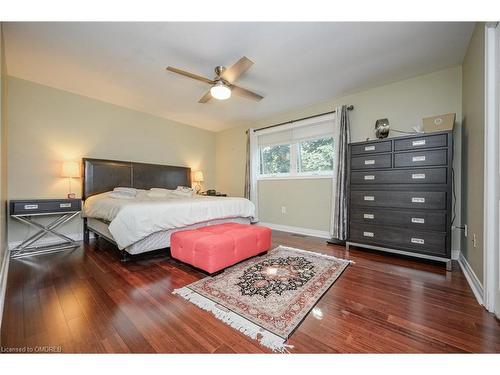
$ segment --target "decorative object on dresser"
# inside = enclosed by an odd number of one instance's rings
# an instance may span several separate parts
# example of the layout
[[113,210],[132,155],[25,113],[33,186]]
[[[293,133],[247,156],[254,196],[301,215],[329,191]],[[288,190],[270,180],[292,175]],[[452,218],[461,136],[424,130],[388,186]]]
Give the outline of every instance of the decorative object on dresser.
[[375,133],[377,138],[380,139],[387,138],[390,130],[389,122],[390,121],[386,118],[382,119],[378,119],[375,124]]
[[[56,231],[56,228],[68,222],[80,214],[81,208],[81,201],[77,199],[43,199],[41,200],[11,200],[9,204],[10,206],[10,216],[14,219],[22,223],[38,229],[38,231],[11,250],[11,258],[17,258],[54,252],[77,247],[80,243],[65,235]],[[59,237],[62,241],[46,246],[38,246],[34,245],[45,236],[50,234]],[[43,225],[35,221],[34,218],[45,216],[59,216],[47,225]]]
[[351,143],[349,147],[349,231],[347,248],[352,245],[446,262],[447,270],[451,270],[452,183],[452,146],[452,132],[431,133],[433,134],[407,136],[378,141]]
[[424,131],[427,133],[445,131],[449,131],[453,130],[453,128],[455,121],[455,113],[446,114],[432,117],[425,118],[422,120],[423,126]]
[[71,191],[71,182],[72,178],[79,178],[81,177],[80,172],[80,164],[76,162],[67,161],[62,163],[61,177],[67,177],[69,182],[69,191],[67,195],[68,199],[73,199],[77,198],[75,193]]

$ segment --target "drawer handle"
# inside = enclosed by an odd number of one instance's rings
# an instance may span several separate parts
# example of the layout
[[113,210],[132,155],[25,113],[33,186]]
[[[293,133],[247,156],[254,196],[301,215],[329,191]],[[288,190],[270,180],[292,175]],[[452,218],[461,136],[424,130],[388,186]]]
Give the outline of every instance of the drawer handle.
[[416,140],[412,142],[412,146],[422,146],[426,144],[426,140]]
[[366,146],[364,147],[364,151],[374,151],[376,147],[373,145],[371,146]]
[[374,214],[369,214],[365,213],[364,215],[363,213],[363,218],[366,219],[374,219]]
[[411,242],[414,243],[419,244],[423,244],[425,243],[424,239],[416,238],[411,238]]
[[25,206],[24,204],[24,209],[27,210],[39,209],[37,208],[39,207],[38,204],[26,204]]
[[412,156],[412,161],[415,162],[419,162],[424,161],[426,160],[426,156],[414,156],[413,158]]
[[413,223],[423,224],[425,223],[425,219],[423,218],[413,218],[412,216],[411,221]]
[[373,201],[375,200],[374,197],[375,196],[364,196],[364,200],[367,201]]
[[421,173],[417,174],[412,174],[412,179],[425,179],[426,177],[425,173]]
[[370,160],[365,160],[364,163],[366,165],[373,165],[375,164],[375,160],[373,159],[368,159]]
[[364,180],[374,180],[375,178],[375,176],[373,175],[365,175],[364,178]]
[[412,197],[412,203],[425,203],[425,198],[421,197]]
[[372,232],[365,232],[367,231],[363,232],[363,236],[368,237],[374,237],[374,233]]
[[61,208],[69,208],[71,207],[71,203],[60,203],[59,206]]

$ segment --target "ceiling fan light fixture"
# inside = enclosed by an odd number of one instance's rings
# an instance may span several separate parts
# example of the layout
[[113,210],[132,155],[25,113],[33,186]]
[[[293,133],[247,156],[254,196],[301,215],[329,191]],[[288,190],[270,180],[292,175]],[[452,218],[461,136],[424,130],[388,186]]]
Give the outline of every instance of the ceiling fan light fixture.
[[224,82],[220,81],[219,81],[211,87],[210,92],[211,96],[216,99],[221,100],[225,100],[230,98],[231,96],[231,90]]

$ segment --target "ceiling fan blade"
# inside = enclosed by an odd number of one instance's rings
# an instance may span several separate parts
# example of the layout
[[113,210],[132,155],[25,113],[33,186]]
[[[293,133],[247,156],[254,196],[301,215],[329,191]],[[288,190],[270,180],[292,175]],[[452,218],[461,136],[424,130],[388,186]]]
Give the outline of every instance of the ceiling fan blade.
[[230,85],[231,91],[235,94],[255,101],[259,101],[263,99],[264,97],[260,95],[248,90],[235,85]]
[[169,66],[166,69],[169,71],[197,80],[210,84],[214,84],[216,82],[214,81],[209,79],[192,73],[173,67]]
[[209,101],[212,97],[210,91],[210,90],[208,91],[202,96],[198,102],[199,103],[205,103]]
[[244,56],[221,74],[221,78],[222,78],[230,83],[234,82],[254,64],[251,60]]

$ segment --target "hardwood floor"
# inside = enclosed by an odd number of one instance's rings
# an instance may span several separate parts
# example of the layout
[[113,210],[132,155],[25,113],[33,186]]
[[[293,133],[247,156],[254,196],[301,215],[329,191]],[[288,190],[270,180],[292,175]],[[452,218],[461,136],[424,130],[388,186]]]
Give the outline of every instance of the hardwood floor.
[[[172,294],[172,290],[204,277],[202,273],[162,255],[122,264],[114,247],[102,239],[93,244],[72,251],[11,261],[1,334],[2,348],[31,348],[35,351],[147,353],[151,352],[174,353],[253,353],[268,352],[265,348],[216,319],[209,313]],[[395,353],[436,352],[500,352],[500,322],[478,305],[458,265],[454,264],[453,272],[446,272],[442,264],[434,264],[357,249],[347,252],[341,247],[329,245],[322,239],[273,232],[274,245],[281,244],[320,252],[354,260],[355,264],[349,267],[317,304],[324,316],[309,314],[290,339],[291,353],[312,352],[330,353],[343,352]]]

